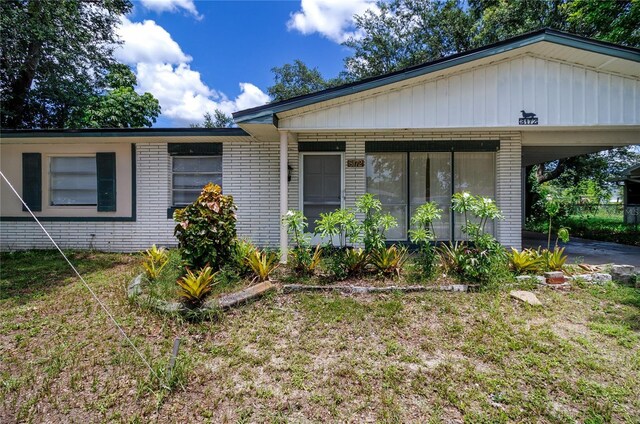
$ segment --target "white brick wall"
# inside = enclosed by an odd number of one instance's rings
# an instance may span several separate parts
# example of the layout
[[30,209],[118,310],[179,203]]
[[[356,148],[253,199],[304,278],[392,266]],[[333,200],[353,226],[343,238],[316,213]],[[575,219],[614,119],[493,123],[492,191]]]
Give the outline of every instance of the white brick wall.
[[[137,220],[133,222],[60,222],[44,221],[44,225],[61,247],[121,251],[136,251],[144,249],[154,243],[169,246],[177,244],[173,234],[174,221],[167,219],[167,209],[170,204],[170,159],[165,142],[156,143],[138,142],[136,147],[137,201]],[[238,234],[262,246],[266,245],[277,246],[279,238],[279,144],[274,142],[224,141],[223,154],[223,188],[225,193],[233,195],[238,208]],[[346,141],[345,159],[364,159],[365,140],[457,140],[501,139],[501,149],[497,156],[497,201],[507,218],[498,224],[497,232],[499,240],[506,245],[519,247],[521,242],[521,228],[520,165],[521,137],[519,132],[485,132],[445,133],[407,132],[396,134],[371,132],[367,133],[345,133],[299,134],[298,141]],[[52,248],[50,243],[35,222],[14,222],[0,221],[0,249],[4,250]],[[365,168],[345,168],[346,207],[354,207],[355,199],[365,192]],[[290,141],[288,163],[293,168],[289,185],[289,207],[298,209],[299,171],[297,142]]]

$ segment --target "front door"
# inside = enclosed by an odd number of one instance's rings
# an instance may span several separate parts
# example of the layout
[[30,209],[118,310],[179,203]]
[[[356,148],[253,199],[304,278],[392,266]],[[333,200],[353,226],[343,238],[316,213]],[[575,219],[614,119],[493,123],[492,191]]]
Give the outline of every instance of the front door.
[[[302,155],[302,172],[303,178],[301,198],[302,200],[302,210],[308,221],[308,231],[313,233],[316,226],[315,221],[319,219],[321,213],[331,212],[342,207],[342,185],[343,171],[342,167],[343,159],[342,154],[338,153],[306,153]],[[314,242],[320,242],[320,240],[314,237]]]

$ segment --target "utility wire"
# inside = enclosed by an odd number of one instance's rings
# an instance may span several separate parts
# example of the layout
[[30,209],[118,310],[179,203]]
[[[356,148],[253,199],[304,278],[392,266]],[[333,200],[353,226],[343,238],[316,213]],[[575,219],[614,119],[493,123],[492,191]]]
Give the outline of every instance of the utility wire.
[[92,289],[87,283],[52,237],[31,210],[13,186],[2,172],[0,171],[1,176],[21,202],[33,218],[50,240],[72,269],[96,301],[105,312],[110,319],[126,341],[127,341],[149,370],[162,384],[162,380],[160,377],[145,358],[125,332],[106,306],[98,297]]

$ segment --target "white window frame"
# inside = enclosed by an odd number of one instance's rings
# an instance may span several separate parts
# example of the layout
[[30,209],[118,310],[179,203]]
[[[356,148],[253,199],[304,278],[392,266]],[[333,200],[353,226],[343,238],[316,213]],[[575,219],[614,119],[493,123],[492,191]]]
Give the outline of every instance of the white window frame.
[[[53,181],[52,163],[54,158],[92,158],[95,162],[96,158],[96,154],[54,154],[52,155],[47,155],[48,169],[47,167],[48,180],[47,185],[48,183],[47,192],[48,196],[47,203],[50,207],[55,208],[93,208],[97,207],[98,198],[97,173],[95,180],[96,203],[88,204],[81,204],[77,203],[67,204],[55,204],[53,200],[54,199],[53,192]],[[97,165],[96,167],[96,173],[97,171]]]
[[[174,175],[220,175],[221,187],[224,182],[224,172],[222,159],[222,155],[171,155],[170,172],[170,199],[171,207],[176,208],[181,208],[186,206],[189,204],[176,204],[174,200],[174,192],[185,192],[190,190],[180,189],[176,189],[173,185]],[[212,158],[220,158],[221,164],[221,172],[177,172],[173,171],[175,159],[182,159],[187,158],[191,159]]]

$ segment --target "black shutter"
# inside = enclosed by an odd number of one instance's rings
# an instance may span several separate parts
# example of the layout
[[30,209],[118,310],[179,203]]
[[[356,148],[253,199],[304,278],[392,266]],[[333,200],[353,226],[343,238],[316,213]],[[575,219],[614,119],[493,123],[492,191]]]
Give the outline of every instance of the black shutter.
[[105,212],[116,211],[116,155],[112,152],[105,153],[96,153],[97,185],[97,208],[98,212]]
[[[42,211],[42,162],[40,153],[22,153],[22,196],[24,201],[32,211]],[[23,204],[22,210],[26,211],[27,209]]]

